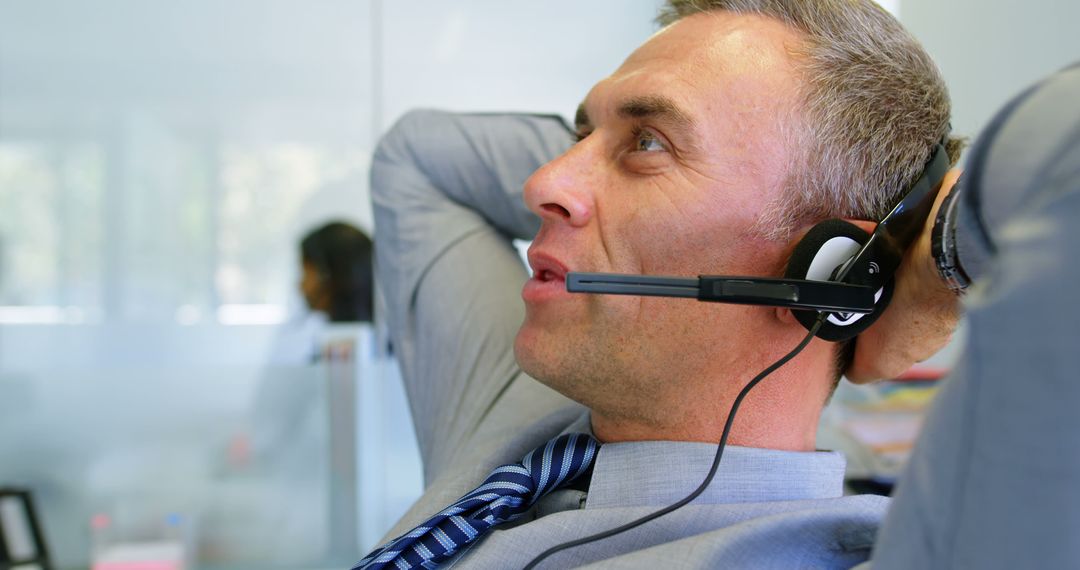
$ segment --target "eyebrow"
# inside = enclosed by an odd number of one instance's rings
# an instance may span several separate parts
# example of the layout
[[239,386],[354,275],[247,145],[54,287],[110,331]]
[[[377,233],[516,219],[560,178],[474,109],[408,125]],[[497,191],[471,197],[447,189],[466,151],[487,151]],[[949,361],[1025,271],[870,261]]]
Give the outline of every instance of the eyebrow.
[[[638,119],[651,118],[667,123],[680,134],[689,144],[683,144],[694,148],[698,146],[697,126],[694,120],[673,101],[666,97],[653,95],[633,97],[618,105],[617,113],[620,117],[630,119]],[[578,106],[575,117],[575,125],[579,131],[589,128],[592,124],[583,102]]]
[[670,98],[659,96],[642,96],[632,98],[621,104],[618,109],[618,114],[625,118],[653,118],[663,120],[670,123],[677,128],[692,134],[695,129],[694,121],[677,105]]

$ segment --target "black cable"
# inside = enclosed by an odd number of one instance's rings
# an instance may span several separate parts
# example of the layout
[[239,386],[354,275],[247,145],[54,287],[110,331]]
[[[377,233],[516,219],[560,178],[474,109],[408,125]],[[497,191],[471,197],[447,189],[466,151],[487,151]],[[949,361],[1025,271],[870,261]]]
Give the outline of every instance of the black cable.
[[703,482],[685,498],[669,506],[644,516],[618,527],[554,546],[538,555],[528,563],[524,570],[532,570],[543,560],[560,551],[601,540],[627,531],[672,512],[690,503],[702,493],[712,481],[718,469],[734,418],[742,401],[750,391],[765,378],[795,357],[810,343],[822,325],[828,313],[819,313],[817,320],[806,336],[797,347],[767,368],[746,384],[734,401],[728,414],[712,465]]

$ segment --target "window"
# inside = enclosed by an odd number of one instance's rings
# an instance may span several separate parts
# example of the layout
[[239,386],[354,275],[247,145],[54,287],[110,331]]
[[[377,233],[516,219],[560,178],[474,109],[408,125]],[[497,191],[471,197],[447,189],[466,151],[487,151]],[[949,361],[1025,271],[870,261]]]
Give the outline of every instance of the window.
[[82,322],[100,312],[102,297],[102,222],[104,157],[99,145],[88,143],[47,143],[39,141],[0,141],[0,241],[0,319],[35,322]]

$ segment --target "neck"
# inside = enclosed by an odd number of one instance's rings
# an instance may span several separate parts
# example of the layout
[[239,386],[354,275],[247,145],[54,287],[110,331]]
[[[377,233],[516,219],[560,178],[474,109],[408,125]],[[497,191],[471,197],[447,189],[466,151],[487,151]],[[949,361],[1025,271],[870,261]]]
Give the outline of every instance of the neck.
[[[816,434],[821,411],[831,387],[828,377],[832,365],[833,345],[815,339],[804,352],[755,386],[742,401],[733,421],[727,443],[731,445],[795,451],[810,451],[815,449]],[[592,412],[592,429],[600,441],[609,442],[663,440],[707,442],[716,443],[720,441],[729,412],[740,391],[762,370],[780,357],[770,357],[770,361],[735,372],[722,373],[706,376],[710,380],[681,385],[671,393],[662,394],[649,404],[653,413],[628,414],[622,413],[609,414],[594,408]]]

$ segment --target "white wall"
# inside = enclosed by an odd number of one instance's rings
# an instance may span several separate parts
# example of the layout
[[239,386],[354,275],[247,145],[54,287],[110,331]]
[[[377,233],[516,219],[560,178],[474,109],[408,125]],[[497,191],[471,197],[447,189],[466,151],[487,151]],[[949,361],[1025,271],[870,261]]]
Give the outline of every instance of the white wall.
[[923,44],[939,65],[950,88],[954,106],[954,132],[973,137],[1009,99],[1036,80],[1080,59],[1080,34],[1076,31],[1080,18],[1080,3],[1073,0],[998,0],[990,2],[975,0],[903,0],[900,7],[900,18]]
[[559,113],[570,118],[593,84],[610,73],[655,30],[653,19],[659,0],[607,0],[539,2],[509,2],[497,0],[465,0],[453,2],[429,3],[384,2],[385,82],[383,88],[385,120],[392,120],[411,107],[430,106],[479,111],[538,111]]
[[[366,168],[375,139],[404,111],[420,106],[468,110],[519,110],[570,114],[594,82],[608,73],[650,33],[657,0],[614,0],[513,3],[494,0],[435,2],[253,0],[164,2],[106,0],[90,3],[44,0],[37,2],[0,2],[0,367],[18,368],[182,361],[258,363],[268,324],[298,308],[296,244],[302,233],[328,218],[343,218],[371,230]],[[247,319],[222,319],[223,305],[256,305]],[[249,325],[233,332],[213,330],[232,321]],[[59,345],[67,358],[54,358]],[[589,38],[587,51],[577,39]]]

